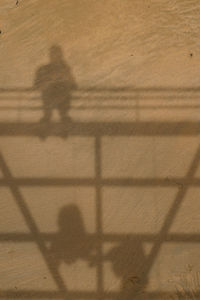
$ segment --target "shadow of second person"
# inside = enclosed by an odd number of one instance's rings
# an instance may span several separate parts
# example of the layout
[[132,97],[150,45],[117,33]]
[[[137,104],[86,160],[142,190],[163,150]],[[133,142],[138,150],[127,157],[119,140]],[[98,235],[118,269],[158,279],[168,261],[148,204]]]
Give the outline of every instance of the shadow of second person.
[[61,209],[58,218],[58,225],[59,229],[54,238],[50,246],[50,253],[56,267],[59,267],[62,262],[69,264],[75,263],[79,259],[85,260],[89,263],[93,254],[95,250],[95,246],[93,241],[89,235],[86,231],[81,213],[78,207],[74,203],[66,206]]
[[139,238],[133,237],[135,238],[128,238],[123,241],[109,251],[106,256],[107,261],[111,262],[113,272],[114,272],[115,276],[119,278],[121,282],[121,288],[120,292],[117,297],[117,300],[134,300],[132,299],[141,300],[147,300],[145,292],[145,288],[147,284],[147,277],[145,273],[145,267],[146,259],[142,244]]
[[61,47],[58,45],[54,45],[50,48],[49,55],[49,63],[40,67],[36,72],[34,83],[34,88],[40,91],[43,104],[43,109],[44,113],[43,118],[40,120],[48,123],[51,119],[52,115],[54,109],[58,111],[60,118],[62,122],[69,120],[69,111],[71,98],[72,94],[72,90],[76,89],[77,85],[73,76],[70,68],[64,59]]

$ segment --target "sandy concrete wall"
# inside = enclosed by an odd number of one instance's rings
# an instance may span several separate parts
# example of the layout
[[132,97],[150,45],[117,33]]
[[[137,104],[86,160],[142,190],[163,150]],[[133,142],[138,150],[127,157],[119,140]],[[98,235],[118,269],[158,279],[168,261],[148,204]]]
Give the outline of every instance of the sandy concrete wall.
[[[96,1],[90,0],[42,0],[15,1],[1,0],[0,9],[1,20],[0,51],[0,141],[1,145],[0,164],[0,299],[169,299],[178,288],[183,293],[178,299],[184,299],[184,288],[198,292],[199,276],[199,232],[200,228],[199,215],[200,208],[199,199],[199,121],[200,117],[199,104],[199,5],[198,1],[123,0]],[[37,75],[45,65],[45,80],[52,74],[55,89],[37,88]],[[66,76],[75,82],[76,88],[64,87],[64,91],[57,88],[62,69],[66,71]],[[60,105],[58,99],[66,93],[70,108]],[[46,99],[57,104],[53,108],[44,103]],[[64,122],[62,113],[65,109],[67,114]],[[49,110],[53,110],[53,116],[48,117]],[[56,53],[56,65],[52,55]]]

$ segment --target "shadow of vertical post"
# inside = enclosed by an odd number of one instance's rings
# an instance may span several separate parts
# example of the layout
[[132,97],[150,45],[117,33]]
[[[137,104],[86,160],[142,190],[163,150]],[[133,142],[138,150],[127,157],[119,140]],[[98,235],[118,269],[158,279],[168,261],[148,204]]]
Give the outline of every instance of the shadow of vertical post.
[[53,278],[58,288],[62,294],[62,298],[65,300],[69,300],[67,289],[63,280],[59,273],[57,268],[52,261],[47,248],[42,238],[41,237],[40,232],[28,207],[26,204],[22,194],[21,193],[19,188],[15,182],[14,178],[6,163],[2,154],[1,152],[0,154],[0,168],[2,171],[3,175],[7,181],[8,182],[8,186],[22,214],[29,229],[32,234],[35,241],[45,261],[49,271]]
[[103,297],[103,257],[102,240],[102,236],[103,232],[102,223],[102,184],[101,179],[102,181],[102,155],[101,150],[102,152],[101,141],[101,136],[97,134],[95,136],[95,178],[96,200],[96,222],[97,244],[97,296],[99,300],[104,298]]

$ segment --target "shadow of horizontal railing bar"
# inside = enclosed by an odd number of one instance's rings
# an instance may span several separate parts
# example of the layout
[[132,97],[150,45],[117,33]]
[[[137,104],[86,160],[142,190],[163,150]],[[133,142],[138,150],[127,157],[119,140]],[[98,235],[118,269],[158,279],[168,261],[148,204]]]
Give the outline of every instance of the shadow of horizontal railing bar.
[[[162,178],[156,177],[150,178],[152,177],[140,178],[113,178],[109,178],[102,178],[98,180],[101,186],[113,187],[117,186],[118,187],[136,187],[134,186],[141,187],[174,187],[181,188],[187,185],[194,187],[200,187],[200,178],[196,177],[188,179],[179,177],[168,177]],[[28,178],[24,177],[17,177],[13,178],[13,182],[19,187],[24,187],[29,186],[33,187],[54,186],[74,186],[91,187],[95,187],[98,181],[94,178],[77,178],[55,177],[40,177],[32,177]],[[9,179],[4,178],[0,178],[0,186],[6,187],[7,186],[9,187],[10,183]]]
[[[117,233],[101,233],[101,239],[103,243],[109,242],[110,243],[121,242],[133,239],[133,240],[140,240],[141,243],[150,242],[154,243],[158,238],[158,233],[122,233],[124,234]],[[164,238],[164,243],[200,243],[200,234],[196,233],[168,233]],[[10,232],[8,233],[0,233],[0,242],[5,243],[11,242],[20,243],[25,243],[23,242],[31,243],[35,243],[35,238],[31,233],[17,232]],[[40,238],[46,242],[50,242],[55,239],[57,233],[48,233],[40,232]],[[88,234],[88,240],[95,241],[98,237],[96,233]],[[102,259],[106,260],[106,257],[102,256]]]
[[[82,101],[89,100],[90,102],[95,101],[124,101],[151,100],[151,101],[158,100],[170,100],[170,104],[174,99],[179,100],[200,100],[200,94],[198,95],[190,95],[192,94],[186,95],[186,92],[182,95],[175,95],[177,94],[169,95],[162,95],[164,94],[158,95],[145,95],[141,94],[131,95],[132,94],[126,95],[122,95],[124,94],[118,95],[99,95],[88,94],[84,95],[77,95],[77,93],[72,95],[71,99],[73,100],[71,101]],[[2,96],[0,93],[0,101],[31,101],[31,103],[40,101],[40,96],[38,95],[31,96],[25,95],[22,96],[18,94],[13,96]]]
[[[5,299],[38,299],[36,300],[43,299],[59,299],[63,298],[63,294],[61,292],[57,291],[45,291],[25,290],[9,290],[5,291],[0,291],[0,298]],[[94,292],[86,291],[69,291],[66,296],[70,298],[68,299],[98,299],[98,293]],[[157,291],[159,292],[149,292],[145,293],[149,300],[152,299],[156,300],[165,299],[169,299],[165,297],[172,297],[173,293],[165,291],[161,292]],[[102,292],[101,297],[101,299],[118,299],[119,295],[119,293],[117,292],[113,292],[109,291],[107,292]],[[200,292],[195,293],[193,291],[192,296],[198,298],[192,298],[194,299],[198,299],[200,295]],[[182,300],[189,300],[187,292],[185,295],[181,295]],[[175,292],[174,292],[175,295],[177,293]],[[168,298],[171,299],[175,299],[173,298]]]
[[[161,110],[165,109],[170,110],[174,110],[180,109],[178,110],[191,109],[200,109],[200,105],[140,105],[139,107],[136,105],[103,105],[99,104],[97,105],[83,105],[77,106],[71,105],[71,109],[76,110],[104,110],[102,111],[109,110],[128,110],[132,109],[133,110],[137,110],[139,109],[144,111],[145,110]],[[12,106],[14,107],[8,106],[0,106],[0,112],[3,111],[11,111],[20,110],[20,112],[29,111],[27,112],[34,111],[42,111],[44,107],[40,106]]]
[[[122,92],[126,91],[137,92],[183,92],[200,92],[200,87],[196,86],[192,87],[191,86],[185,87],[176,87],[174,86],[162,87],[156,86],[158,87],[144,87],[124,86],[116,86],[110,87],[102,86],[96,87],[98,86],[92,86],[90,87],[80,87],[75,90],[77,90],[81,92]],[[0,88],[0,93],[9,92],[13,93],[14,92],[25,92],[23,93],[32,92],[36,90],[32,87],[19,87],[15,86],[17,87],[12,87]]]
[[[107,100],[105,101],[118,99],[121,100],[134,100],[139,99],[143,100],[153,99],[157,100],[162,99],[170,100],[177,99],[194,99],[198,100],[200,95],[200,88],[197,90],[190,89],[174,90],[156,89],[152,90],[140,89],[127,89],[120,90],[120,89],[113,90],[99,89],[95,90],[85,89],[78,89],[70,91],[73,100]],[[0,89],[0,100],[30,100],[35,101],[40,99],[40,92],[36,90],[32,89],[17,90],[7,89]]]
[[[129,122],[122,122],[118,121],[114,122],[84,122],[72,121],[65,125],[66,136],[91,136],[95,137],[108,136],[178,136],[196,136],[200,134],[200,122],[196,121],[182,121],[178,122],[170,121],[172,122],[163,121]],[[5,122],[1,121],[0,124],[0,136],[34,136],[38,137],[41,133],[41,124],[38,122],[9,122]],[[48,128],[47,136],[60,136],[59,129],[60,131],[60,123],[52,123]]]

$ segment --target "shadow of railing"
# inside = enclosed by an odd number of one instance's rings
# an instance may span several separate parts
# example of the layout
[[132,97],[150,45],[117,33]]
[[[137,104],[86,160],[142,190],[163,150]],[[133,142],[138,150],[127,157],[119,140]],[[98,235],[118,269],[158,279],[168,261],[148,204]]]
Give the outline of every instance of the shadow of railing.
[[[200,97],[200,88],[196,87],[178,88],[171,87],[167,88],[162,87],[152,88],[133,88],[129,87],[107,88],[81,88],[73,92],[71,103],[71,111],[75,112],[94,111],[101,113],[102,117],[108,110],[114,118],[116,110],[118,113],[114,120],[102,119],[93,121],[85,119],[83,121],[72,118],[66,125],[66,135],[73,135],[93,136],[97,135],[122,135],[127,136],[131,135],[146,136],[163,136],[178,135],[193,136],[199,134],[200,111],[198,112],[200,105],[199,101]],[[0,135],[21,135],[40,136],[42,128],[39,118],[39,114],[42,114],[43,108],[41,104],[39,93],[32,88],[0,88]],[[46,134],[54,136],[59,135],[60,125],[56,122],[52,122]],[[38,113],[38,117],[31,121],[31,114],[28,119],[25,117],[27,113]],[[123,110],[127,111],[126,117],[130,115],[130,118],[119,117]]]
[[[3,156],[0,156],[0,166],[3,176],[0,180],[0,186],[9,188],[22,214],[31,233],[14,232],[10,233],[0,233],[0,243],[8,242],[21,243],[32,242],[37,244],[50,273],[57,285],[59,291],[13,290],[0,291],[0,298],[5,299],[40,299],[46,298],[51,299],[119,299],[123,295],[116,292],[105,292],[103,283],[104,279],[103,268],[103,263],[110,258],[103,253],[103,243],[108,242],[117,242],[123,245],[129,240],[140,241],[141,246],[146,242],[154,243],[150,253],[144,260],[143,273],[145,283],[143,287],[144,292],[150,271],[164,242],[189,243],[200,243],[200,234],[173,234],[169,232],[182,202],[189,187],[194,186],[200,186],[200,179],[194,177],[200,158],[200,148],[196,153],[185,177],[162,178],[102,178],[102,136],[174,136],[178,135],[189,136],[199,135],[199,121],[141,121],[140,117],[143,109],[156,109],[157,105],[154,101],[166,101],[170,104],[159,105],[159,109],[193,109],[200,108],[199,102],[200,88],[133,88],[129,87],[109,88],[93,88],[80,89],[74,93],[72,100],[72,108],[83,109],[93,108],[110,109],[134,109],[137,117],[134,122],[114,121],[109,122],[101,121],[89,121],[81,122],[72,120],[66,124],[66,136],[72,135],[81,136],[93,136],[95,141],[94,145],[95,159],[95,176],[90,178],[20,178],[14,177]],[[92,292],[82,291],[69,291],[66,287],[58,268],[54,263],[45,242],[52,242],[57,235],[53,233],[44,233],[40,231],[28,207],[20,189],[28,186],[34,187],[49,186],[87,186],[95,188],[96,214],[96,234],[88,234],[89,242],[94,243],[96,248],[95,264],[97,276],[97,290]],[[102,188],[107,186],[130,187],[178,187],[178,192],[172,205],[168,212],[159,232],[155,234],[107,234],[103,232]],[[0,120],[0,136],[41,136],[41,126],[40,122],[11,121]],[[11,88],[13,89],[0,89],[0,113],[1,111],[1,101],[8,101],[6,97],[11,97],[12,101],[19,101],[20,107],[22,101],[27,101],[27,95],[31,94],[30,107],[22,106],[22,110],[42,110],[41,106],[32,107],[32,101],[41,101],[33,89]],[[58,129],[60,125],[56,122],[52,122],[47,131],[48,136],[60,136]],[[168,295],[167,291],[147,293],[149,299],[158,299]],[[19,109],[18,106],[3,106],[2,111]],[[114,102],[119,101],[121,105],[103,103],[99,104],[100,101]],[[173,99],[188,101],[186,103],[174,104]],[[195,100],[197,104],[191,105],[190,99]],[[95,105],[88,103],[98,101]],[[153,105],[147,104],[151,100]],[[74,105],[79,101],[78,106]],[[127,100],[132,103],[127,104]]]

